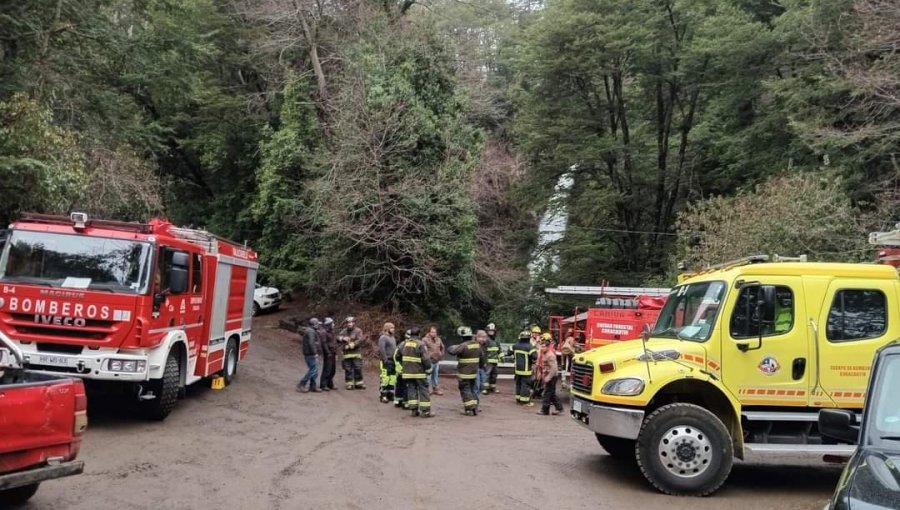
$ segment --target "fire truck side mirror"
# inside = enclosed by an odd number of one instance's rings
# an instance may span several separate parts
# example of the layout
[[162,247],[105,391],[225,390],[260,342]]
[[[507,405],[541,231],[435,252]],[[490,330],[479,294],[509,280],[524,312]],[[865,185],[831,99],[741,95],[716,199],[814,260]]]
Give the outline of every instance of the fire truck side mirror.
[[181,294],[187,291],[188,285],[188,270],[184,267],[174,266],[169,269],[169,289],[172,294]]

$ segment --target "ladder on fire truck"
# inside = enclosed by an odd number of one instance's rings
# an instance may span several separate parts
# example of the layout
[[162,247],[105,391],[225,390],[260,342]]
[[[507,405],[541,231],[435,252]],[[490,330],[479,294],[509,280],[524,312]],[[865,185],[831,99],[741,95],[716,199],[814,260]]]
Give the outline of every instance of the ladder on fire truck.
[[869,236],[869,244],[880,247],[884,247],[886,249],[879,250],[876,257],[877,262],[894,266],[900,268],[900,224],[896,224],[893,230],[880,232],[872,232]]
[[[169,226],[168,230],[173,236],[188,242],[202,247],[210,253],[215,253],[218,241],[228,243],[233,245],[240,246],[241,244],[216,235],[204,230],[181,227]],[[242,245],[246,247],[246,242]]]

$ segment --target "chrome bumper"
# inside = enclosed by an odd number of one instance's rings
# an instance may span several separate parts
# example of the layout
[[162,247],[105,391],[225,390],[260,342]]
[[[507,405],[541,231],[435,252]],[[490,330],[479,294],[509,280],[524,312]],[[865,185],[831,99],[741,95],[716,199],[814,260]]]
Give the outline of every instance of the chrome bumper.
[[611,407],[598,404],[573,396],[571,414],[573,419],[595,433],[607,436],[633,440],[637,439],[645,415],[644,411],[631,409]]

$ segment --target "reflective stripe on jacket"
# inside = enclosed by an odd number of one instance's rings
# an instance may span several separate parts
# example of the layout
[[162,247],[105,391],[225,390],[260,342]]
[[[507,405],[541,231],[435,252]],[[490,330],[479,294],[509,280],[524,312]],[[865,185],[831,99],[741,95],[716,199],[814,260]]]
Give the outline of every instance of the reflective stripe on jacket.
[[430,362],[426,357],[426,349],[424,343],[418,339],[411,339],[402,342],[401,355],[401,360],[403,368],[403,375],[404,379],[426,379],[426,370],[430,368]]
[[458,375],[459,379],[476,379],[479,368],[484,366],[486,362],[485,353],[481,345],[474,339],[452,347],[451,353],[456,354],[458,358]]
[[529,341],[520,341],[513,346],[513,352],[515,356],[515,375],[530,376],[533,372],[533,365],[537,357],[537,352],[536,350]]
[[486,344],[486,348],[485,348],[487,359],[487,363],[492,364],[499,364],[500,360],[500,354],[501,348],[499,342],[493,339],[489,338]]
[[343,349],[343,358],[345,359],[360,358],[362,354],[362,347],[365,340],[365,336],[360,328],[356,327],[351,330],[345,328],[340,332],[339,341],[341,342]]

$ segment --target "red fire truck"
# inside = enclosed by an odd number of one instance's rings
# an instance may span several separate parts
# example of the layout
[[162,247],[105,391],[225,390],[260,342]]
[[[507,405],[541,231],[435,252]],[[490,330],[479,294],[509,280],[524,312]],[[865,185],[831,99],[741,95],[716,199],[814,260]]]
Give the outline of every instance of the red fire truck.
[[0,336],[19,345],[29,369],[48,373],[75,375],[95,387],[112,384],[133,391],[147,417],[162,420],[172,411],[185,386],[217,374],[230,384],[249,347],[254,287],[258,268],[257,255],[252,250],[203,231],[176,227],[164,220],[136,223],[92,219],[80,212],[69,217],[27,214],[10,227],[0,259]]
[[564,286],[544,289],[547,294],[580,296],[595,298],[595,304],[581,312],[577,307],[572,316],[551,315],[548,322],[550,332],[560,344],[567,336],[571,335],[588,350],[615,342],[639,338],[644,325],[653,326],[668,296],[669,288],[611,287],[604,284],[596,287],[582,286]]

